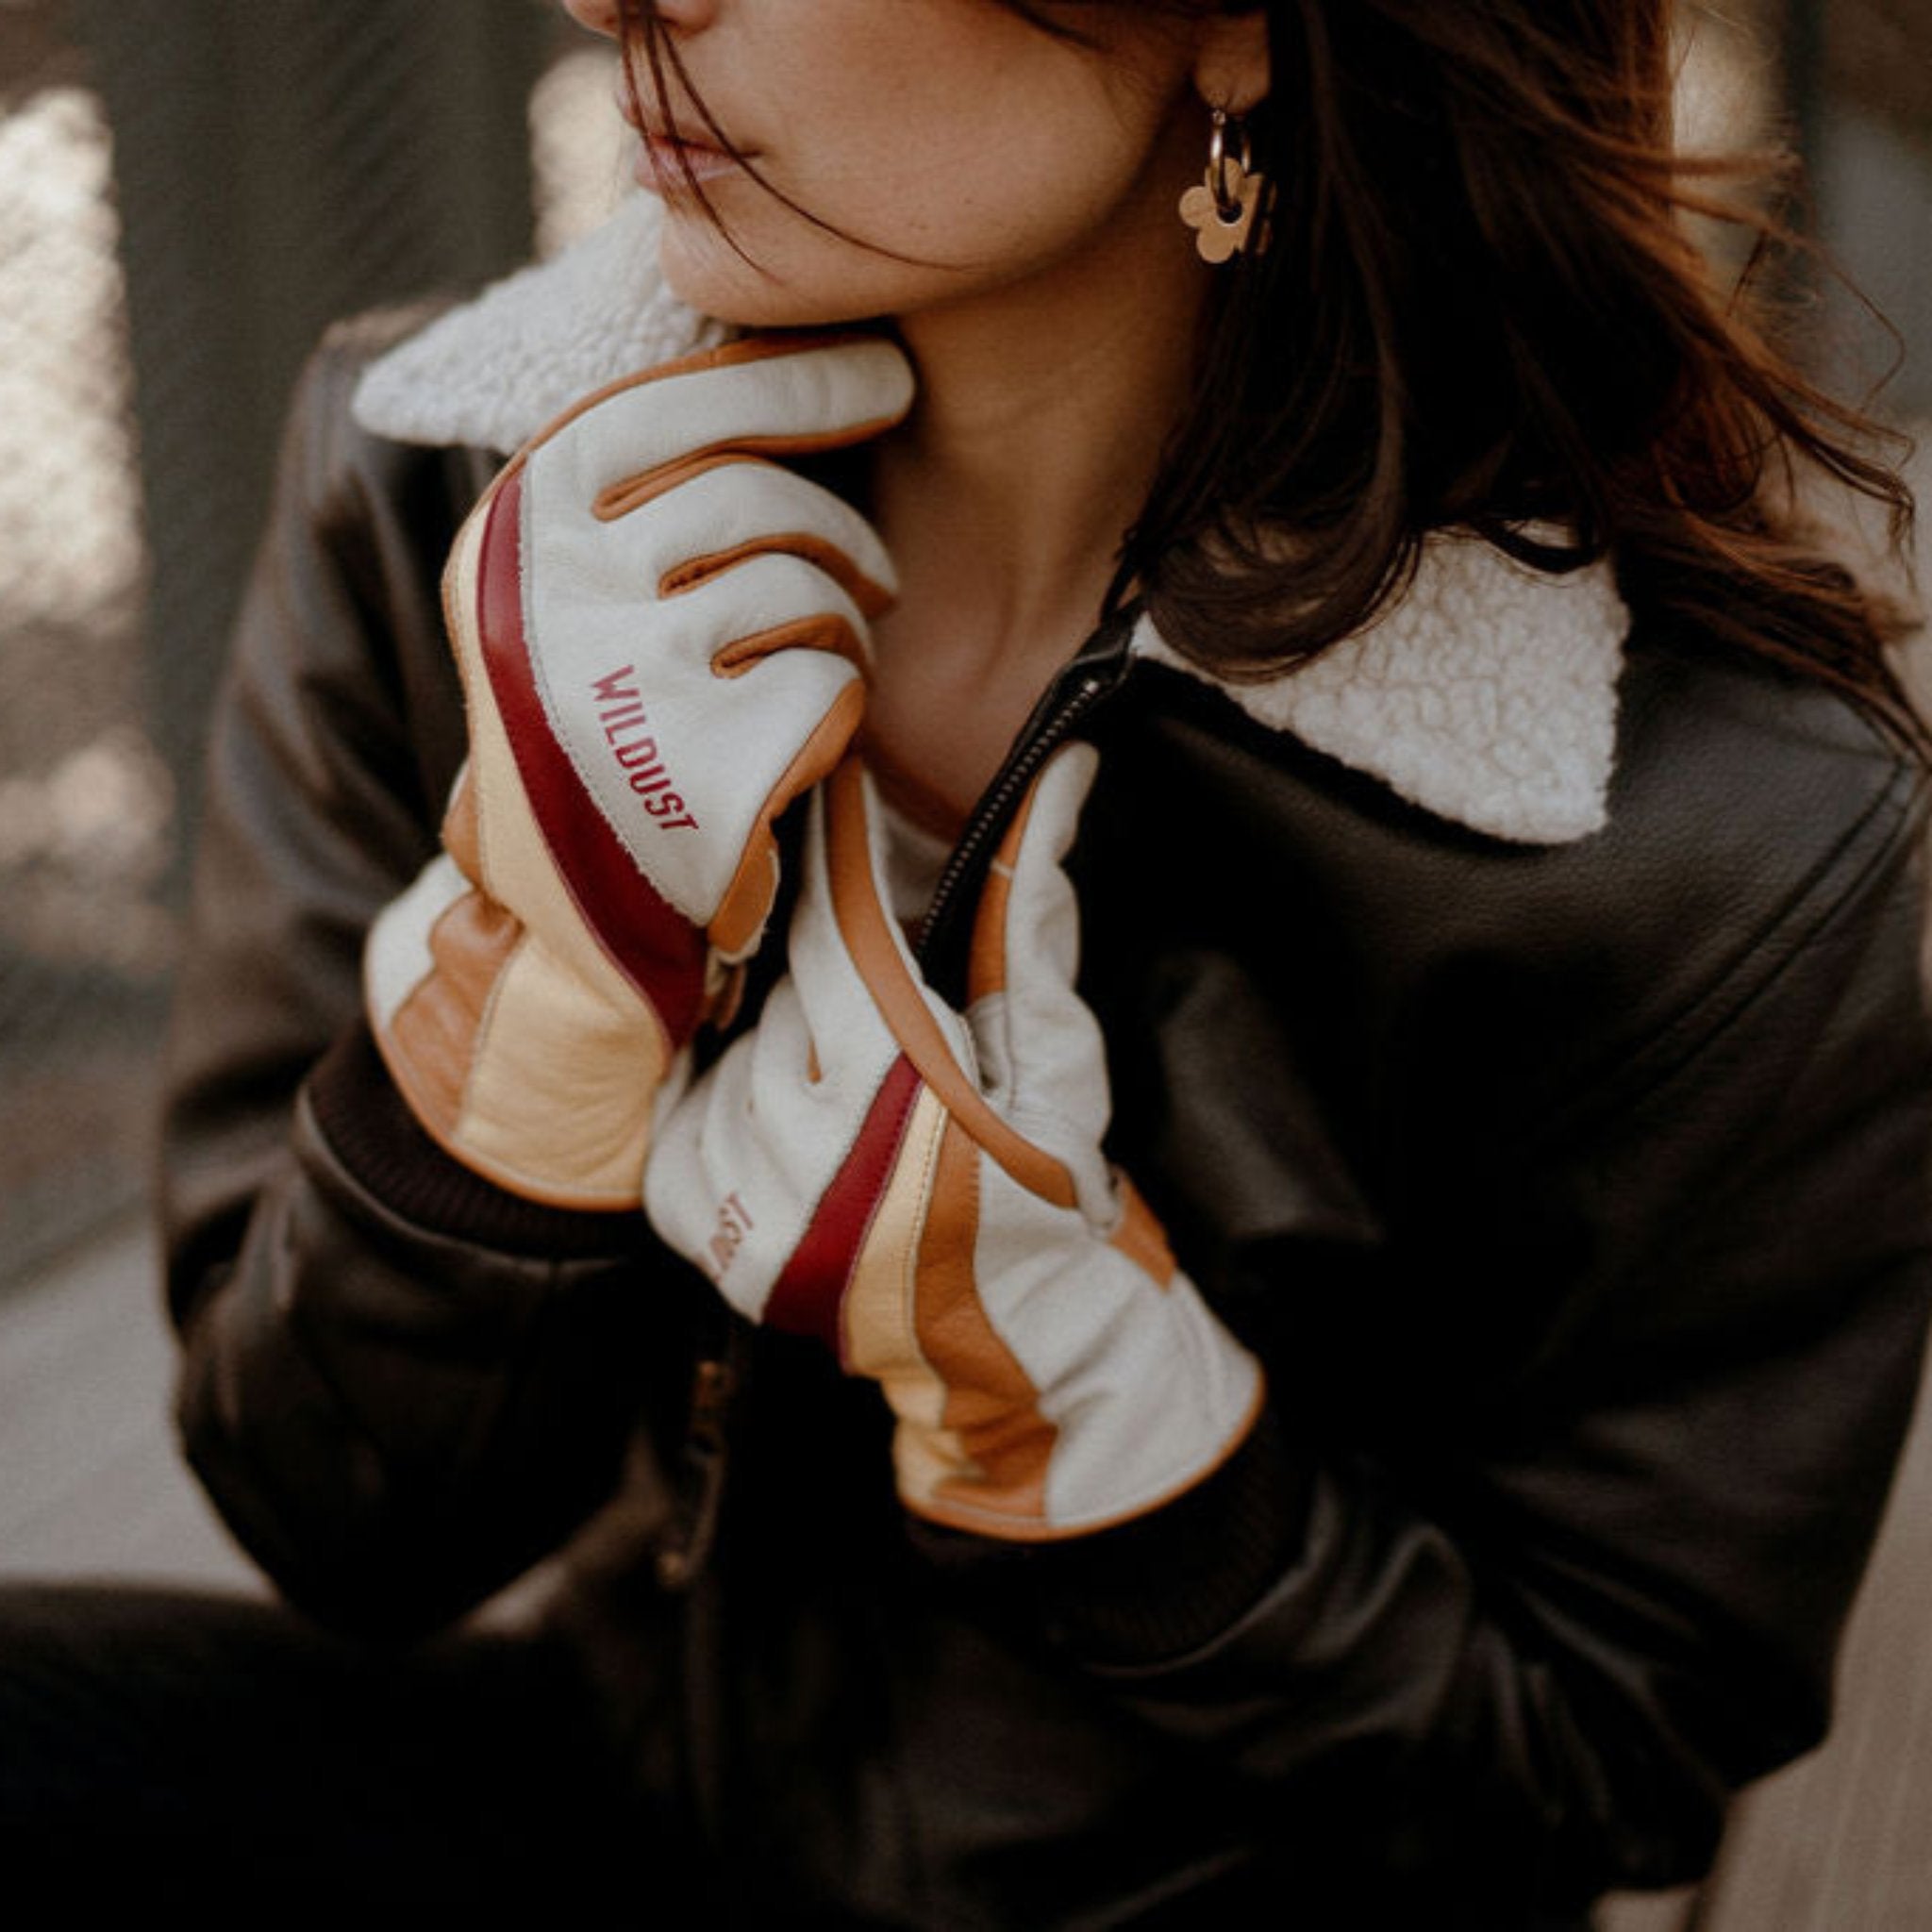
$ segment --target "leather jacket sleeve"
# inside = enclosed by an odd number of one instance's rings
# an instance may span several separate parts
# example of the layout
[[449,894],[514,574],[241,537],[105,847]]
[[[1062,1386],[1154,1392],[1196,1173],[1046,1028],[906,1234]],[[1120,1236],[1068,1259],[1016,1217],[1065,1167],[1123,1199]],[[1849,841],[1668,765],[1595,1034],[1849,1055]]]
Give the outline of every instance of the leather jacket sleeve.
[[190,1459],[235,1532],[292,1600],[326,1621],[373,1631],[417,1632],[460,1613],[554,1547],[613,1489],[647,1376],[647,1333],[679,1323],[680,1289],[647,1293],[651,1271],[676,1277],[639,1215],[577,1216],[538,1208],[487,1187],[422,1136],[390,1085],[360,1022],[359,951],[368,922],[433,852],[441,807],[464,751],[460,698],[441,625],[440,568],[451,535],[491,466],[481,454],[405,448],[355,429],[347,397],[372,346],[413,319],[368,320],[337,331],[312,362],[294,408],[269,525],[242,611],[208,754],[192,930],[170,1032],[161,1194],[172,1307],[185,1344],[177,1418]]

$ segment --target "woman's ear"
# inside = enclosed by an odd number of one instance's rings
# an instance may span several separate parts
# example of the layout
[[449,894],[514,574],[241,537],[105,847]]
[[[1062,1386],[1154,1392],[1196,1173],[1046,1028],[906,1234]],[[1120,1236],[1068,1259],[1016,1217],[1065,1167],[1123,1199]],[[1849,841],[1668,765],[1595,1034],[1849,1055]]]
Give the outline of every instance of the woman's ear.
[[1269,93],[1271,81],[1267,8],[1257,4],[1218,12],[1207,22],[1194,69],[1194,85],[1204,103],[1236,115],[1245,115]]

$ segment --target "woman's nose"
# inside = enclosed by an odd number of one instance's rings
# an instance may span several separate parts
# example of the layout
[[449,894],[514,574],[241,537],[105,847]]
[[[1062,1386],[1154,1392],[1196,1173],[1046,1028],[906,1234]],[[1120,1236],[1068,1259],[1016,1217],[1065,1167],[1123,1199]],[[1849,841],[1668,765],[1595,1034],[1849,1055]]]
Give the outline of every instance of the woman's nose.
[[[653,11],[664,25],[675,31],[689,31],[707,23],[717,9],[717,0],[638,0],[637,11]],[[560,0],[567,13],[588,29],[615,39],[622,33],[624,8],[621,0]]]
[[593,32],[615,38],[621,29],[619,0],[561,0],[562,9],[580,25]]

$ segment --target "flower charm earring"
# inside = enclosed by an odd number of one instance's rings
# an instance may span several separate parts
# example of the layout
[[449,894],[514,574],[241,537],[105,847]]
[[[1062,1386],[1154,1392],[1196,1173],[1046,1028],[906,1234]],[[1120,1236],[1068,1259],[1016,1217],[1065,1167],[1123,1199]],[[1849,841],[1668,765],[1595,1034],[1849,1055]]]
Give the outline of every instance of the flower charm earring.
[[1253,169],[1251,149],[1243,123],[1218,107],[1212,110],[1208,161],[1202,184],[1189,189],[1180,200],[1178,210],[1183,223],[1195,233],[1197,250],[1203,260],[1218,265],[1251,248],[1257,255],[1267,246],[1265,221],[1257,232],[1256,221],[1266,184],[1264,176]]

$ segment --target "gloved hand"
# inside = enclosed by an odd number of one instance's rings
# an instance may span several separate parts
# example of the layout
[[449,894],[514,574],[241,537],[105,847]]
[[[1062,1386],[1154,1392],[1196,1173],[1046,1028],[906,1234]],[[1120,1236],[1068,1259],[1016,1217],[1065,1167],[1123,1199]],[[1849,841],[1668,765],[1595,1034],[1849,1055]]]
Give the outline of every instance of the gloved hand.
[[778,883],[773,822],[838,760],[863,709],[868,620],[890,600],[892,572],[875,533],[849,505],[775,461],[850,444],[878,433],[906,413],[913,384],[905,358],[883,339],[749,340],[641,374],[590,398],[526,444],[492,484],[460,530],[444,578],[445,612],[465,691],[471,751],[443,825],[444,853],[375,922],[365,950],[365,999],[381,1054],[412,1111],[455,1158],[518,1194],[569,1208],[636,1209],[657,1086],[702,1020],[729,1002],[739,963],[757,946]]
[[897,1417],[894,1463],[902,1500],[920,1516],[996,1538],[1037,1541],[1091,1531],[1141,1515],[1203,1479],[1238,1448],[1259,1412],[1261,1372],[1176,1269],[1154,1218],[1101,1153],[1110,1105],[1098,1023],[1075,991],[1077,905],[1061,863],[1095,768],[1091,748],[1072,745],[1048,763],[1005,840],[975,917],[967,1013],[956,1013],[926,987],[883,902],[879,821],[857,762],[845,762],[813,799],[806,874],[789,941],[789,975],[773,990],[757,1025],[662,1112],[646,1174],[645,1208],[661,1237],[706,1270],[745,1316],[822,1337],[849,1373],[876,1379]]

